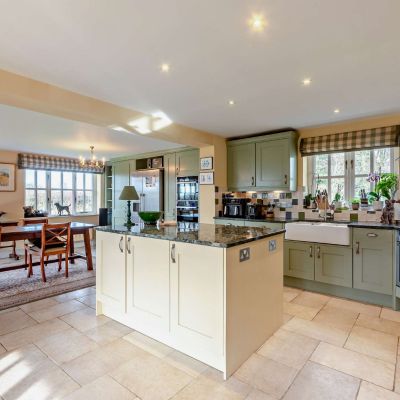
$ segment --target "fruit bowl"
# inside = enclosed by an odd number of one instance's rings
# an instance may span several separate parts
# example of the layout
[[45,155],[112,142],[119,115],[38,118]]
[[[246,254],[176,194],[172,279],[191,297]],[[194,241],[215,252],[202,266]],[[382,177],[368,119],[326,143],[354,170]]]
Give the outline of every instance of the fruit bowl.
[[145,224],[152,225],[156,225],[157,221],[161,218],[162,212],[156,211],[143,211],[138,213],[139,216]]

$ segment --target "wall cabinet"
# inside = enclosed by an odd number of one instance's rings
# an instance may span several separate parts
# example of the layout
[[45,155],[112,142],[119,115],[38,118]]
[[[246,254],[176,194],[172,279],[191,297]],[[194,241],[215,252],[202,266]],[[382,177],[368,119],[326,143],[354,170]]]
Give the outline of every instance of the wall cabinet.
[[198,176],[199,172],[199,150],[186,150],[188,151],[176,152],[176,175],[181,177],[184,176]]
[[172,153],[164,155],[164,220],[175,220],[176,218],[176,180],[176,153]]
[[285,247],[284,270],[285,275],[303,279],[314,280],[320,282],[347,287],[352,287],[352,252],[350,247],[333,245],[325,245],[316,243],[289,241],[285,241]]
[[232,191],[245,190],[289,190],[293,191],[297,189],[297,133],[292,131],[281,133],[273,134],[251,138],[229,141],[227,145],[228,189]]
[[360,229],[354,229],[353,236],[353,270],[354,288],[366,290],[379,293],[391,295],[393,292],[393,255],[394,237],[393,231],[380,230],[374,229]]

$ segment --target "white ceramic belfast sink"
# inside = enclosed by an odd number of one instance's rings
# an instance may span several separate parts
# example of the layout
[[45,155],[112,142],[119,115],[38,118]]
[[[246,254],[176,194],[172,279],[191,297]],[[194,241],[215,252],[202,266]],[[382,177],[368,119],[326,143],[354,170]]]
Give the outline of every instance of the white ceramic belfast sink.
[[350,228],[345,224],[340,224],[321,222],[294,222],[285,224],[286,233],[285,231],[285,239],[290,240],[323,243],[329,244],[346,245],[350,245]]

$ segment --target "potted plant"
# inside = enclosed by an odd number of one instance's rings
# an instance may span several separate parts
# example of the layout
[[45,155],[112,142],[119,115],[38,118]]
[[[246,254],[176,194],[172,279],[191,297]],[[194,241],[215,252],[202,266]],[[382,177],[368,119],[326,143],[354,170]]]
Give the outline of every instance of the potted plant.
[[342,197],[340,191],[341,193],[342,185],[337,185],[337,191],[334,197],[334,205],[335,209],[339,209],[343,207]]
[[369,193],[369,199],[373,206],[374,210],[382,210],[383,206],[383,199],[391,200],[395,198],[394,197],[398,189],[398,178],[397,174],[393,173],[384,173],[380,175],[375,173],[369,175],[368,182],[375,182],[375,186],[374,190]]
[[352,210],[356,211],[359,210],[360,204],[360,200],[356,198],[353,198],[351,202],[352,206]]

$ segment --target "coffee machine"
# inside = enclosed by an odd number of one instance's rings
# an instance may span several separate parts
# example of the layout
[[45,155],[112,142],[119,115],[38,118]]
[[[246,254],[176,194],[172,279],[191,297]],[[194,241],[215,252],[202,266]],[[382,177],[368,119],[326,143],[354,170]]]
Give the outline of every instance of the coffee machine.
[[241,198],[233,198],[229,197],[223,199],[223,215],[224,217],[235,218],[245,218],[246,214],[246,205],[250,200],[251,199]]
[[255,203],[249,202],[248,204],[247,202],[246,213],[246,218],[251,219],[261,219],[263,216],[263,212],[262,214],[263,209],[263,205],[259,203]]

